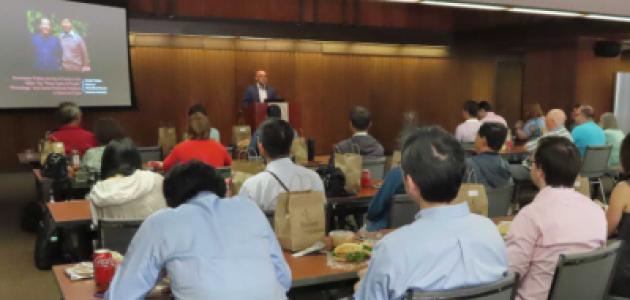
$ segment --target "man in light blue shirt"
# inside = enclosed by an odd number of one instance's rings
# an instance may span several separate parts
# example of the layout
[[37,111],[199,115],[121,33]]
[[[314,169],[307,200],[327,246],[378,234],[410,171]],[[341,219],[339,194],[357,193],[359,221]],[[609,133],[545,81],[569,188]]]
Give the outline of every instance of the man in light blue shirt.
[[464,151],[458,142],[444,130],[438,127],[425,127],[419,129],[407,138],[403,145],[402,162],[405,188],[410,197],[419,203],[421,210],[412,224],[403,227],[389,234],[376,245],[366,274],[360,283],[355,295],[356,300],[389,299],[402,299],[408,289],[430,291],[443,290],[478,285],[499,280],[507,270],[507,263],[505,245],[494,224],[488,218],[470,213],[467,203],[452,205],[452,200],[456,197],[465,172]]
[[146,219],[132,240],[123,263],[117,272],[104,299],[142,299],[154,286],[159,278],[162,269],[171,280],[171,289],[176,299],[236,299],[249,300],[286,299],[286,293],[291,286],[291,273],[273,231],[263,213],[252,200],[240,197],[224,200],[225,188],[224,180],[216,174],[213,168],[202,163],[194,161],[187,164],[177,166],[169,172],[164,182],[164,194],[170,208],[161,210]]
[[582,105],[575,117],[575,120],[578,125],[574,127],[571,133],[573,140],[577,147],[582,158],[584,157],[586,148],[588,146],[592,146],[605,145],[606,143],[605,133],[593,120],[594,114],[594,110],[590,105]]

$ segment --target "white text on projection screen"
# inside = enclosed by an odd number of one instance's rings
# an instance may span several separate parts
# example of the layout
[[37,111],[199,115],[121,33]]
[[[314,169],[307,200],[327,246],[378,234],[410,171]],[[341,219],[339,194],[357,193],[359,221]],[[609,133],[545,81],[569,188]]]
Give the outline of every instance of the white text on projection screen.
[[71,101],[85,107],[131,107],[131,93],[130,84],[126,12],[123,8],[56,0],[5,0],[0,15],[0,30],[3,42],[0,48],[0,109],[23,108],[41,108],[54,107],[62,102]]

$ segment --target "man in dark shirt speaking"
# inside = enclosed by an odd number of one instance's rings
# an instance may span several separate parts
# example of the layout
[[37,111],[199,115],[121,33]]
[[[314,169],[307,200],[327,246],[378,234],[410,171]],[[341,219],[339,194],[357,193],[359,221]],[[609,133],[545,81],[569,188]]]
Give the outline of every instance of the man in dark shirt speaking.
[[273,99],[277,99],[276,90],[272,87],[267,84],[267,75],[265,70],[257,70],[255,76],[255,83],[247,87],[242,103],[242,107],[245,108],[254,103],[265,103],[269,100]]

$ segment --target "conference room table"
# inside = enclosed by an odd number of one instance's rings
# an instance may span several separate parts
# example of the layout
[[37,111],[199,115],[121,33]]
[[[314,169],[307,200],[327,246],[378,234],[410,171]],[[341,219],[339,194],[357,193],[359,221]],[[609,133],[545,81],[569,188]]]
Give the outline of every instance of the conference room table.
[[[289,253],[284,252],[284,257],[292,273],[292,289],[322,285],[358,279],[357,272],[360,268],[352,269],[335,269],[328,266],[326,262],[327,258],[325,254],[321,254],[309,255],[301,257],[294,257]],[[64,300],[70,300],[100,299],[95,294],[95,283],[93,279],[71,281],[65,273],[65,270],[75,264],[65,264],[53,266],[52,270],[57,284]],[[146,299],[170,299],[167,295],[166,297],[152,297]]]
[[40,158],[40,154],[41,153],[30,150],[25,150],[25,151],[17,153],[18,162],[21,164],[32,166],[33,168],[41,166]]
[[[285,252],[284,257],[292,272],[292,289],[316,286],[340,282],[358,280],[357,272],[359,268],[351,269],[338,269],[332,268],[327,265],[327,258],[325,254],[317,254],[300,257],[293,257],[290,253]],[[53,265],[52,272],[64,300],[93,300],[102,299],[95,296],[95,281],[91,279],[71,281],[65,273],[65,269],[70,267],[74,264]],[[498,224],[502,221],[509,221],[513,220],[514,216],[507,216],[503,217],[492,218],[494,223]],[[168,295],[161,297],[154,297],[146,299],[170,299]],[[385,235],[393,230],[384,230]],[[79,210],[78,205],[71,208]],[[69,209],[70,206],[63,206]]]
[[90,205],[89,201],[83,200],[69,200],[71,201],[55,202],[51,202],[47,203],[48,210],[56,226],[61,227],[68,228],[77,226],[88,225],[92,222],[92,217]]

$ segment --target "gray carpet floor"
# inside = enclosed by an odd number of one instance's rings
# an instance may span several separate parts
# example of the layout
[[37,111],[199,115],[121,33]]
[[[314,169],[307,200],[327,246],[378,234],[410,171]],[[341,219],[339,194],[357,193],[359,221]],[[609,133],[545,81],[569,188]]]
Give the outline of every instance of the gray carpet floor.
[[36,196],[33,175],[29,172],[22,172],[18,173],[0,173],[0,299],[27,299],[31,300],[46,299],[62,299],[51,271],[41,271],[34,267],[33,254],[35,239],[35,234],[20,231],[20,215],[25,204],[29,201],[34,200]]

